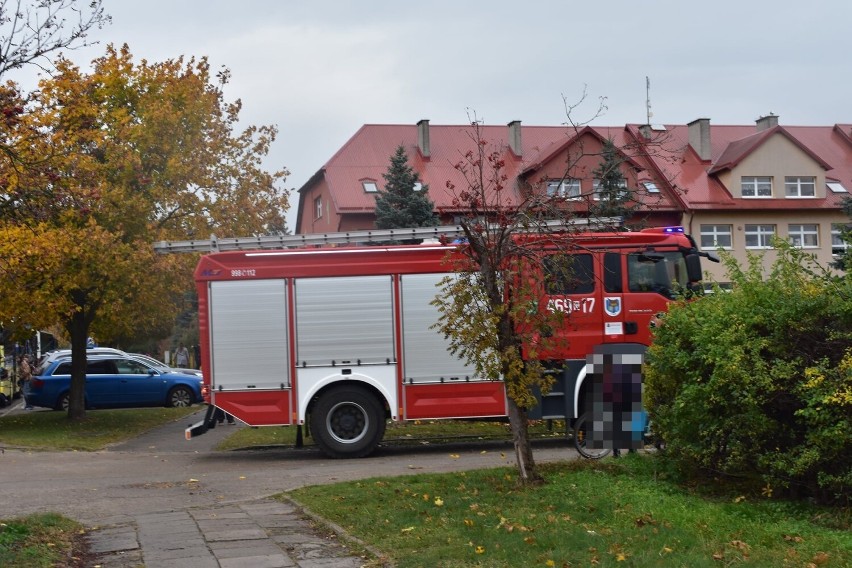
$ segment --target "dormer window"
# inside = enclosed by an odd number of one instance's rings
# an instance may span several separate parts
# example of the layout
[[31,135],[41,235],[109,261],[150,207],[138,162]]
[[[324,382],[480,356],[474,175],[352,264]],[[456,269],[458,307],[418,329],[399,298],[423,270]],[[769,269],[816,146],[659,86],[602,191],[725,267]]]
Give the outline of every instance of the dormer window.
[[772,178],[768,176],[743,176],[741,179],[741,194],[743,198],[772,198]]
[[785,178],[785,196],[788,198],[808,198],[815,197],[815,187],[816,185],[814,177],[793,177],[789,176]]
[[371,180],[366,180],[362,181],[363,190],[367,193],[378,193],[378,187],[376,182]]
[[564,180],[555,180],[547,182],[547,195],[550,197],[560,197],[568,199],[579,199],[581,195],[580,179],[566,179]]

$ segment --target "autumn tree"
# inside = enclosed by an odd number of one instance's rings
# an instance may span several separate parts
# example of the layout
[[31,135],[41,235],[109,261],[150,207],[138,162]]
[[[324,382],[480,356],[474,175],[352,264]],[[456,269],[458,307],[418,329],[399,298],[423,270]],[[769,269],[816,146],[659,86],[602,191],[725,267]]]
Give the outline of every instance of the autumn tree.
[[[84,418],[85,347],[90,333],[105,342],[143,330],[152,335],[165,335],[181,295],[191,284],[192,257],[153,254],[151,243],[157,240],[207,238],[212,231],[222,234],[265,234],[288,206],[286,192],[279,187],[287,171],[268,172],[260,165],[278,131],[272,126],[252,126],[236,131],[241,103],[224,101],[223,89],[230,77],[226,69],[213,76],[205,59],[175,59],[160,63],[134,62],[127,46],[117,50],[110,45],[104,56],[94,61],[92,74],[84,74],[68,60],[58,59],[54,76],[41,82],[37,97],[0,122],[3,140],[29,167],[7,161],[0,173],[5,212],[0,221],[0,292],[5,300],[0,307],[0,321],[26,321],[39,328],[58,321],[70,336],[72,351],[72,381],[69,417]],[[14,100],[14,88],[5,94]]]
[[[541,191],[520,191],[509,183],[506,161],[510,151],[483,138],[478,120],[471,123],[471,146],[454,166],[464,179],[462,187],[447,181],[447,188],[454,196],[453,205],[466,213],[460,221],[466,243],[458,249],[462,259],[453,266],[454,272],[444,280],[433,303],[441,314],[437,326],[450,340],[451,350],[474,367],[480,378],[504,381],[507,395],[507,406],[520,482],[524,484],[540,483],[542,478],[536,467],[528,434],[528,410],[537,404],[534,391],[548,392],[554,376],[548,372],[547,353],[558,349],[564,337],[551,331],[565,325],[566,312],[546,310],[545,292],[551,277],[541,268],[569,246],[573,212],[554,205],[554,201]],[[573,269],[566,255],[553,274],[570,277]],[[555,233],[551,221],[565,222]]]
[[401,144],[390,158],[390,163],[387,173],[383,174],[386,183],[384,189],[379,189],[376,199],[375,211],[377,229],[387,229],[417,227],[430,227],[438,225],[438,219],[434,211],[434,204],[428,196],[428,185],[420,184],[419,174],[409,165],[408,159],[404,148]]

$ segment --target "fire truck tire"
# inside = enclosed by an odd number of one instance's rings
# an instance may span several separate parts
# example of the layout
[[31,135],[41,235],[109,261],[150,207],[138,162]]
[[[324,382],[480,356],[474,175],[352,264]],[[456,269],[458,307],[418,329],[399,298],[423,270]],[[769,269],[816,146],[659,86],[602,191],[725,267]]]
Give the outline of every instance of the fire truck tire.
[[586,443],[592,422],[587,413],[583,413],[575,422],[574,431],[574,443],[577,450],[583,457],[590,459],[599,459],[611,454],[611,449],[592,449],[587,447]]
[[379,401],[372,395],[360,388],[347,386],[333,389],[321,395],[311,413],[310,422],[311,432],[317,445],[328,456],[334,458],[356,458],[363,457],[371,453],[382,439],[385,429],[384,411]]

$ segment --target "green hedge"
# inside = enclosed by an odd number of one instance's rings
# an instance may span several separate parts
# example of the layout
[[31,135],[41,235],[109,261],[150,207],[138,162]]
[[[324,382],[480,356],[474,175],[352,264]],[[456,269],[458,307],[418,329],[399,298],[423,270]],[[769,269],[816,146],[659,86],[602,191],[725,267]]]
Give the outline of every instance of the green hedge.
[[675,304],[656,333],[655,342],[649,352],[645,383],[646,403],[656,432],[666,441],[665,459],[671,460],[684,473],[698,477],[736,476],[762,483],[766,494],[781,493],[818,498],[822,501],[849,501],[852,472],[852,279],[833,276],[817,269],[807,256],[778,242],[778,259],[766,274],[756,256],[750,259],[748,268],[742,270],[730,257],[725,259],[733,284],[732,292],[717,292],[693,301]]

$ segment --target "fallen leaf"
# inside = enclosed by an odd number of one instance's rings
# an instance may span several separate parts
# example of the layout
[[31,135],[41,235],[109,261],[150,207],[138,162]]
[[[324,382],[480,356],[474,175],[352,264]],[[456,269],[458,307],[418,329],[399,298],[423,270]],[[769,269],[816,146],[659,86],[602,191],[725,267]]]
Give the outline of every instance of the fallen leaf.
[[818,566],[826,564],[830,560],[830,555],[824,552],[820,551],[815,554],[812,558],[811,561]]
[[411,532],[416,528],[412,526],[410,527],[404,528],[399,532],[406,533]]
[[484,554],[485,550],[484,546],[476,546],[475,550],[476,554]]
[[435,506],[441,507],[442,505],[443,507],[444,501],[439,497],[437,497],[434,501]]

